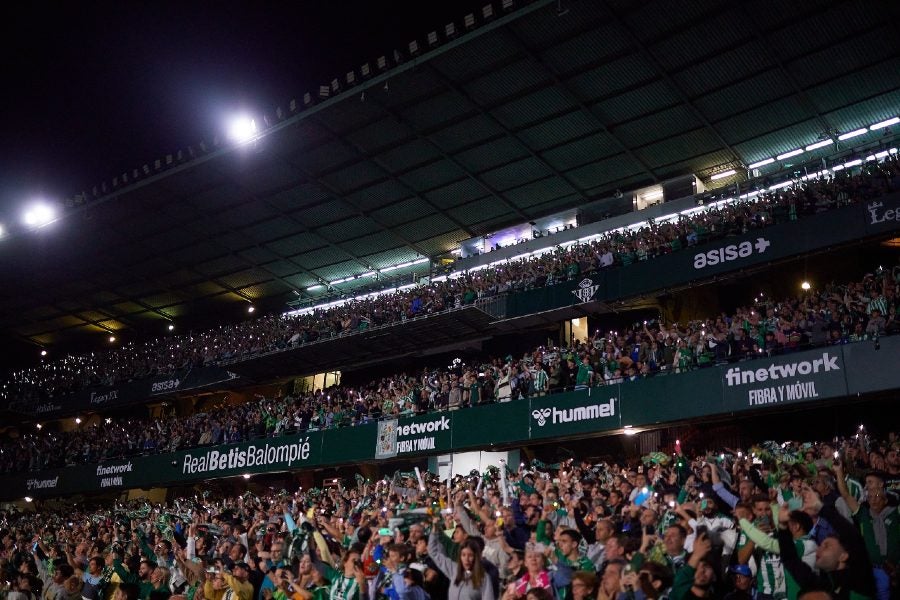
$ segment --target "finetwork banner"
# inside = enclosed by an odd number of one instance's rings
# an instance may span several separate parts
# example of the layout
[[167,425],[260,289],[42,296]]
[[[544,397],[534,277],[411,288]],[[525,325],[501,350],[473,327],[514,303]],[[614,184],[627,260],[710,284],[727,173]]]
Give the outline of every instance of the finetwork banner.
[[724,407],[726,411],[735,410],[762,409],[776,405],[843,396],[847,394],[846,367],[840,345],[817,350],[793,353],[776,357],[737,363],[733,366],[719,368],[722,375]]

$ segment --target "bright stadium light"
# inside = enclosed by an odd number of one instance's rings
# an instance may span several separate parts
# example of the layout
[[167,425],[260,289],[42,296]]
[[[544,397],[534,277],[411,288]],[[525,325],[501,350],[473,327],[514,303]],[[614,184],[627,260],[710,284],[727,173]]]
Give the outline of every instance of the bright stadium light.
[[716,180],[721,179],[732,176],[736,173],[735,169],[731,169],[721,172],[715,174],[710,177],[711,180]]
[[873,131],[879,129],[884,128],[897,123],[900,123],[900,117],[895,117],[873,124],[868,128]]
[[753,163],[748,166],[749,169],[753,169],[773,163],[776,160],[773,158],[766,158],[766,159]]
[[231,140],[238,143],[244,143],[252,140],[257,134],[257,126],[254,119],[247,116],[240,116],[233,119],[230,123],[228,129],[228,135]]
[[38,203],[27,209],[23,216],[23,221],[26,226],[31,227],[41,227],[53,221],[56,217],[56,212],[52,206],[44,203]]
[[824,147],[833,144],[833,140],[829,138],[829,139],[822,140],[806,146],[805,151],[809,151]]
[[838,136],[838,140],[841,141],[862,135],[866,134],[869,130],[865,128],[861,128],[856,130],[845,133]]
[[799,148],[779,155],[775,158],[780,161],[781,160],[795,156],[796,156],[804,152],[803,148]]

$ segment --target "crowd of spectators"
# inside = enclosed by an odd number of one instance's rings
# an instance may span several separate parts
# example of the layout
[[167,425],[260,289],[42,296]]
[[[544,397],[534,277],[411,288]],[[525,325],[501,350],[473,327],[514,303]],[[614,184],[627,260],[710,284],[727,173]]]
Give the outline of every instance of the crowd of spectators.
[[555,248],[542,255],[511,261],[487,269],[466,271],[464,264],[446,279],[392,292],[352,299],[340,305],[301,314],[266,316],[206,331],[129,343],[119,348],[40,362],[37,366],[12,373],[0,388],[0,398],[28,402],[63,395],[86,387],[108,385],[204,365],[240,360],[256,355],[423,316],[474,303],[480,298],[558,284],[604,269],[622,267],[716,239],[736,235],[853,203],[863,202],[900,189],[900,161],[893,155],[880,162],[866,162],[861,172],[842,171],[826,176],[796,182],[792,185],[662,222],[649,222],[641,227],[608,232],[587,243]]
[[814,442],[768,441],[743,449],[683,448],[680,443],[631,461],[616,457],[572,458],[556,464],[499,465],[442,480],[432,473],[398,473],[373,482],[360,476],[321,488],[284,490],[234,496],[207,491],[154,506],[142,500],[111,504],[30,505],[30,511],[0,511],[0,592],[6,600],[164,600],[170,596],[179,600],[621,600],[714,598],[811,600],[819,598],[897,598],[900,554],[900,520],[896,509],[900,487],[900,439],[895,432],[880,440],[854,427],[855,437]]
[[732,313],[685,323],[642,322],[620,331],[595,332],[589,339],[575,340],[567,347],[539,347],[501,357],[479,357],[413,373],[405,372],[354,385],[346,384],[278,398],[260,398],[236,405],[227,404],[190,416],[173,415],[156,419],[103,420],[66,432],[35,431],[0,441],[0,472],[35,470],[129,456],[235,442],[302,431],[357,425],[385,418],[441,410],[453,410],[495,401],[514,401],[532,396],[625,382],[670,373],[676,374],[721,364],[796,351],[814,346],[869,341],[875,343],[882,336],[900,333],[900,267],[892,272],[880,268],[846,285],[831,284],[779,301],[759,295]]

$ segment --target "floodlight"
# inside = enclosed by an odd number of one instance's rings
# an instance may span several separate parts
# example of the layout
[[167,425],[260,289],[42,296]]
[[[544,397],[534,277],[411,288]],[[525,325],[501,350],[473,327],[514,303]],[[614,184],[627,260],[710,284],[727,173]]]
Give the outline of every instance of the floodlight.
[[168,331],[173,331],[175,327],[174,324],[169,324],[168,327]]
[[251,476],[250,474],[244,474],[242,475],[243,479],[248,480],[252,477]]
[[807,281],[803,281],[801,284],[801,288],[804,290],[808,290],[811,288],[811,284]]
[[75,419],[75,423],[77,424],[81,424],[82,421],[80,417],[76,417]]
[[251,305],[247,307],[247,312],[251,314],[255,311],[255,307],[253,305]]
[[36,428],[39,430],[41,430],[43,426],[42,424],[38,423],[37,425],[36,423]]
[[25,502],[27,503],[31,503],[33,500],[33,498],[29,496],[25,496],[24,499]]
[[53,221],[56,217],[56,213],[53,207],[44,203],[37,203],[27,210],[23,216],[23,221],[26,226],[31,227],[41,227]]
[[805,151],[809,151],[827,146],[833,144],[833,140],[829,138],[829,139],[822,140],[806,146]]
[[46,349],[42,349],[40,354],[42,357],[47,355],[47,353]]
[[900,122],[900,117],[894,117],[889,119],[876,123],[870,126],[869,129],[874,131],[874,130],[883,128]]
[[234,142],[241,143],[247,142],[253,139],[256,135],[258,130],[254,119],[247,116],[240,116],[233,119],[230,124],[228,130],[228,135]]
[[711,176],[711,180],[716,180],[721,179],[732,176],[736,173],[735,169],[730,169],[725,171],[717,173]]
[[116,340],[115,336],[111,335],[108,339],[109,343],[114,343]]
[[773,163],[776,160],[772,158],[768,158],[748,165],[748,169],[753,169]]
[[797,148],[799,149],[792,150],[783,154],[777,155],[776,159],[781,160],[795,156],[796,156],[804,152],[803,148]]
[[842,141],[848,139],[862,135],[867,133],[869,131],[865,128],[861,128],[853,131],[842,134],[838,136],[838,140]]

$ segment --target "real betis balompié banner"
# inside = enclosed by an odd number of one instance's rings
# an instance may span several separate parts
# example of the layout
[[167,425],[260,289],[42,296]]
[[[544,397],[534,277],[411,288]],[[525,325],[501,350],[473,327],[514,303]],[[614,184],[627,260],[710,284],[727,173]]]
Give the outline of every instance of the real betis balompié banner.
[[785,354],[780,356],[736,363],[726,366],[717,367],[722,380],[723,408],[726,412],[744,410],[762,410],[777,405],[810,401],[847,395],[847,368],[841,346],[828,346],[819,349]]

